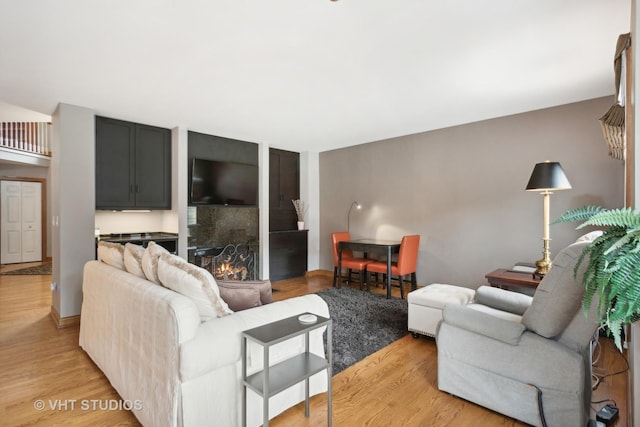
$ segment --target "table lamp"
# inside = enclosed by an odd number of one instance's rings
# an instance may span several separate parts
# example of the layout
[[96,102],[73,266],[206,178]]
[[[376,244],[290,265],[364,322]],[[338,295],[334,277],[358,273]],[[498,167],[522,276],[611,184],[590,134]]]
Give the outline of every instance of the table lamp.
[[549,246],[549,224],[550,196],[553,190],[563,190],[572,188],[559,162],[555,162],[545,161],[545,162],[536,164],[526,187],[526,191],[537,191],[541,193],[543,197],[543,258],[535,263],[537,268],[533,275],[541,277],[547,274],[551,266],[551,262]]

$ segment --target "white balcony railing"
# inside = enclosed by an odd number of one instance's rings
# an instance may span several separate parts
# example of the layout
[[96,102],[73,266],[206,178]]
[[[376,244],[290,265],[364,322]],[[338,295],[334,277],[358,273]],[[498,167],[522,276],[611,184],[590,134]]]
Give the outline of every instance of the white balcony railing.
[[13,149],[46,156],[51,156],[50,135],[50,131],[51,123],[43,122],[0,122],[0,147]]

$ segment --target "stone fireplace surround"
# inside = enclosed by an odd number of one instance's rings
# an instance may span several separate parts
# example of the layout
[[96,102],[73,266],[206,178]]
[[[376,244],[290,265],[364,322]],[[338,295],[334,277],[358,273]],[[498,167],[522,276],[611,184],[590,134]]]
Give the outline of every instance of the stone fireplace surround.
[[259,271],[259,239],[258,235],[259,211],[258,207],[196,206],[190,206],[188,214],[188,243],[189,251],[188,256],[190,262],[205,268],[210,268],[211,256],[220,254],[227,245],[246,245],[254,254],[254,266],[255,276],[246,276],[247,280],[255,279]]
[[[259,259],[259,211],[257,206],[202,206],[188,206],[188,261],[196,264],[196,251],[201,252],[202,249],[214,249],[210,252],[221,252],[224,247],[230,244],[237,245],[247,245],[255,252],[255,271],[260,272]],[[190,169],[194,158],[258,165],[258,144],[190,131],[188,131],[188,164]],[[191,179],[191,169],[188,177]]]

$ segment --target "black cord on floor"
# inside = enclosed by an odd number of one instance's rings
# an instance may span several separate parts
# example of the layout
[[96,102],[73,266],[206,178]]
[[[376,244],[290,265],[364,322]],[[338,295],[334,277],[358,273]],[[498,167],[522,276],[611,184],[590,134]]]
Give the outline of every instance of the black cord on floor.
[[592,366],[596,364],[599,360],[602,353],[602,350],[599,338],[595,341],[595,345],[593,348],[593,354],[596,354],[595,358],[592,354]]
[[[605,379],[609,377],[625,373],[630,369],[630,366],[628,360],[624,354],[620,352],[616,349],[616,353],[619,353],[625,362],[626,366],[624,369],[614,372],[603,375],[599,375],[592,372],[592,377],[594,381],[592,384],[592,390],[596,390],[600,383]],[[598,338],[598,343],[600,341]]]
[[535,385],[531,384],[528,384],[536,389],[537,393],[538,406],[539,414],[542,426],[543,427],[547,427],[546,420],[544,414],[542,399],[542,390]]
[[615,406],[617,406],[617,404],[615,400],[611,399],[602,399],[604,400],[592,401],[590,406],[593,411],[596,412],[599,408],[594,407],[595,404],[599,404],[607,402],[607,403],[611,403]]

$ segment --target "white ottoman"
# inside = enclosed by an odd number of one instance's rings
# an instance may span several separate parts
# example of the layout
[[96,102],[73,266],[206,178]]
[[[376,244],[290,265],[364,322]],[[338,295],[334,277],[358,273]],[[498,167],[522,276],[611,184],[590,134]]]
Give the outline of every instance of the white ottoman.
[[420,334],[435,337],[436,329],[438,324],[442,318],[442,311],[445,305],[450,304],[456,304],[463,305],[472,302],[475,296],[475,290],[463,287],[444,284],[432,284],[411,292],[407,295],[408,305],[408,330],[412,332],[415,338]]

